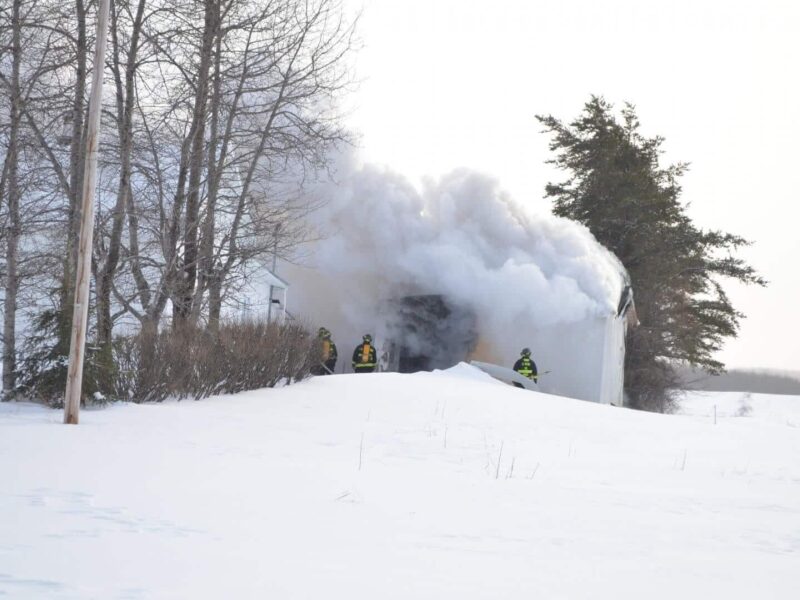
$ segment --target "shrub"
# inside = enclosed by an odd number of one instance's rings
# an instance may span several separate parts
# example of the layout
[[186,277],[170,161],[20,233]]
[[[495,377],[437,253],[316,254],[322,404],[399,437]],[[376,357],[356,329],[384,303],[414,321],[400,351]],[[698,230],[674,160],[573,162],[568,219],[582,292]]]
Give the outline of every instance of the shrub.
[[196,328],[172,329],[160,332],[144,331],[133,337],[116,337],[114,344],[114,354],[117,371],[114,380],[114,394],[116,398],[136,402],[161,401],[169,397],[201,399],[212,395],[238,392],[265,387],[273,387],[279,383],[297,381],[307,376],[311,365],[318,361],[316,345],[306,329],[298,324],[268,324],[263,320],[240,320],[221,324],[217,332]]
[[[69,322],[64,319],[64,311],[54,308],[43,311],[37,315],[33,321],[32,333],[29,337],[20,354],[17,385],[12,394],[6,393],[7,397],[25,398],[30,401],[42,403],[57,407],[63,407],[69,356]],[[82,389],[84,398],[94,399],[99,389],[100,370],[95,359],[96,348],[88,343],[85,349]]]

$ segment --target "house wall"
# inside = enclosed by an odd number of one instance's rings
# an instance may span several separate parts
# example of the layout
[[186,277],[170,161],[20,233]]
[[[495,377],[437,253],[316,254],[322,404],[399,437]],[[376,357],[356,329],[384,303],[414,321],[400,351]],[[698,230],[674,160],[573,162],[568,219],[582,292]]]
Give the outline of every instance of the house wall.
[[621,316],[609,316],[606,321],[603,369],[601,377],[601,393],[599,402],[623,407],[624,397],[623,388],[624,380],[625,340],[627,325],[625,315]]
[[[624,353],[624,321],[613,313],[603,316],[591,315],[574,322],[561,322],[545,327],[537,326],[523,313],[514,325],[497,325],[505,321],[486,314],[476,315],[477,345],[464,358],[489,362],[510,368],[519,357],[521,348],[530,347],[541,375],[538,388],[544,392],[597,402],[619,404],[622,400],[622,380]],[[282,272],[291,283],[293,295],[291,312],[313,329],[322,325],[331,330],[341,358],[336,372],[350,372],[349,357],[365,332],[373,335],[382,365],[392,370],[399,368],[391,356],[392,324],[397,316],[388,301],[364,303],[355,291],[343,303],[334,300],[342,297],[341,283],[333,277],[321,277],[318,271],[295,266],[285,266]],[[365,277],[354,289],[367,290],[374,280]],[[369,297],[381,297],[380,291],[376,289]]]
[[624,354],[624,325],[622,320],[610,314],[608,317],[590,317],[573,323],[561,323],[546,327],[521,326],[507,336],[508,344],[500,348],[490,347],[482,337],[471,358],[511,367],[517,359],[522,348],[529,347],[540,374],[538,388],[542,392],[607,404],[621,404]]

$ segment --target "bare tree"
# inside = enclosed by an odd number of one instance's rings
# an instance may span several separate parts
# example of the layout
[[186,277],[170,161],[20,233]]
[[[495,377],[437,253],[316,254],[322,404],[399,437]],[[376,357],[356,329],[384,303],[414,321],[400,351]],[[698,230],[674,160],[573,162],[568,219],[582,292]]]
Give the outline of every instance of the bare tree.
[[[83,84],[76,88],[74,73],[81,71],[81,46],[87,40],[79,34],[85,14],[82,3],[77,2],[77,20],[69,7],[51,0],[28,0],[14,3],[7,11],[0,9],[0,40],[8,31],[9,47],[8,60],[0,61],[0,112],[4,97],[9,102],[6,152],[3,169],[9,184],[0,186],[10,192],[3,200],[6,231],[12,235],[4,237],[3,268],[5,278],[4,319],[4,390],[10,393],[17,382],[16,358],[20,350],[18,328],[18,306],[22,306],[23,341],[29,336],[32,319],[37,311],[44,310],[51,292],[58,290],[58,324],[53,330],[58,353],[65,355],[68,342],[69,310],[64,310],[70,303],[74,258],[69,233],[75,219],[74,205],[70,200],[80,181],[80,170],[70,168],[70,151],[64,148],[72,143],[72,157],[81,158]],[[72,135],[64,131],[65,122],[72,122]],[[80,99],[73,103],[73,96],[79,92]]]
[[[303,216],[312,209],[299,189],[307,174],[327,167],[334,146],[349,141],[338,103],[350,83],[349,66],[355,23],[345,18],[341,0],[112,0],[108,93],[104,101],[103,154],[99,165],[94,254],[94,332],[101,352],[90,359],[110,372],[113,335],[126,327],[156,330],[171,307],[174,325],[217,327],[226,302],[236,297],[249,276],[275,252],[283,256],[304,240]],[[92,61],[87,51],[93,44],[96,4],[79,0],[64,5],[57,0],[14,0],[0,7],[0,239],[3,245],[1,271],[7,292],[4,301],[4,374],[6,390],[14,386],[12,361],[20,351],[15,323],[22,323],[25,361],[32,357],[45,366],[31,370],[35,380],[45,368],[62,378],[72,311],[83,163],[86,145],[87,75]],[[30,335],[34,324],[46,323],[47,331]],[[18,302],[25,316],[14,315]]]
[[[130,265],[132,282],[116,285],[116,299],[145,323],[158,322],[168,301],[172,301],[174,322],[193,324],[205,315],[212,324],[218,321],[225,293],[236,289],[235,280],[255,260],[274,251],[274,239],[269,235],[279,222],[283,224],[280,250],[303,239],[295,222],[311,207],[280,182],[287,173],[324,167],[333,145],[349,140],[336,108],[336,97],[350,84],[347,57],[352,52],[354,23],[344,21],[341,5],[333,0],[275,0],[253,4],[237,0],[206,3],[203,27],[148,31],[149,41],[159,51],[162,113],[145,109],[141,111],[143,148],[153,169],[140,174],[148,181],[151,199],[140,198],[151,210],[140,204],[135,217],[128,220],[138,250],[130,256],[143,256],[157,244],[161,252],[158,282],[151,278],[158,259],[149,255],[149,276],[141,269],[142,261]],[[185,61],[187,56],[196,56],[194,63]]]
[[209,321],[213,326],[219,320],[225,287],[230,288],[239,269],[275,250],[274,230],[281,224],[283,244],[298,243],[303,239],[297,224],[310,207],[284,186],[279,185],[282,176],[309,167],[324,167],[331,146],[349,139],[335,112],[321,107],[334,105],[333,99],[350,83],[344,65],[352,48],[353,24],[344,22],[339,3],[324,0],[319,2],[294,2],[254,14],[241,22],[239,43],[231,46],[242,56],[229,69],[238,63],[237,87],[226,94],[216,93],[212,107],[212,115],[222,110],[226,115],[227,125],[219,140],[220,151],[214,168],[210,168],[203,232],[200,242],[201,277],[194,289],[192,309],[195,320],[200,313],[205,292],[209,293]]
[[[8,99],[4,157],[0,187],[0,197],[3,201],[4,284],[3,387],[7,393],[12,391],[16,383],[18,346],[17,335],[19,295],[36,280],[42,265],[43,249],[29,242],[45,222],[53,217],[53,184],[42,173],[43,159],[57,166],[54,179],[56,193],[66,190],[64,173],[52,148],[44,141],[46,126],[37,107],[52,102],[54,89],[48,85],[62,66],[56,52],[62,32],[53,27],[48,17],[50,11],[44,1],[23,2],[16,0],[5,10],[0,10],[0,97]],[[5,110],[0,102],[0,113]]]
[[[137,74],[142,26],[145,16],[146,0],[139,0],[134,4],[135,14],[131,15],[124,65],[121,46],[123,35],[120,11],[132,8],[124,2],[118,0],[111,3],[111,23],[110,30],[112,42],[111,63],[115,86],[116,116],[119,153],[118,180],[115,205],[111,215],[111,231],[104,256],[96,256],[96,287],[97,341],[100,351],[99,358],[103,365],[103,371],[108,372],[112,369],[111,345],[113,324],[112,317],[112,292],[113,280],[120,260],[127,205],[132,193],[131,185],[133,144],[133,122],[135,110],[135,79]],[[98,246],[103,246],[101,239]]]
[[22,26],[21,17],[22,0],[13,0],[11,20],[11,53],[10,106],[9,116],[10,128],[3,172],[7,176],[6,181],[8,203],[5,240],[6,247],[4,315],[3,338],[3,389],[9,391],[15,387],[16,365],[16,331],[18,280],[18,251],[20,232],[20,217],[19,204],[20,190],[18,174],[19,152],[19,133],[21,117],[21,99],[20,76]]

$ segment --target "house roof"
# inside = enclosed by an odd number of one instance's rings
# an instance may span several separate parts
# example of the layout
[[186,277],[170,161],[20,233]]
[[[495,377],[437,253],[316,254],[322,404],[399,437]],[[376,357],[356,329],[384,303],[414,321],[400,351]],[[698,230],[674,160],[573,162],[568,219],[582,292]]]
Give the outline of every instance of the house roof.
[[264,284],[283,289],[289,289],[289,284],[285,281],[269,270],[265,270],[263,276]]

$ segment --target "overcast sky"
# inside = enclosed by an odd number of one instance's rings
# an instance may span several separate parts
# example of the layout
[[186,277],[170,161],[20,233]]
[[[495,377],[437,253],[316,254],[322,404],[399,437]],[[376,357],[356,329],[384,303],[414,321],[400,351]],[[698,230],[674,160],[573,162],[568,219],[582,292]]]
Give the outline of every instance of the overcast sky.
[[362,82],[350,100],[350,123],[361,135],[361,157],[366,161],[385,164],[413,179],[440,175],[454,168],[469,167],[496,176],[510,193],[545,213],[551,209],[543,191],[547,181],[559,176],[546,166],[548,140],[533,116],[547,112],[567,121],[576,116],[591,93],[601,95],[618,105],[627,100],[636,104],[645,134],[665,136],[665,161],[689,161],[692,166],[683,183],[690,214],[700,226],[744,235],[756,244],[742,253],[772,284],[766,289],[727,285],[736,307],[747,314],[738,339],[730,342],[719,357],[730,366],[800,370],[800,206],[800,116],[800,2],[771,0],[752,1],[516,0],[346,0],[355,9],[363,7],[360,36],[364,46],[357,59],[357,73]]

